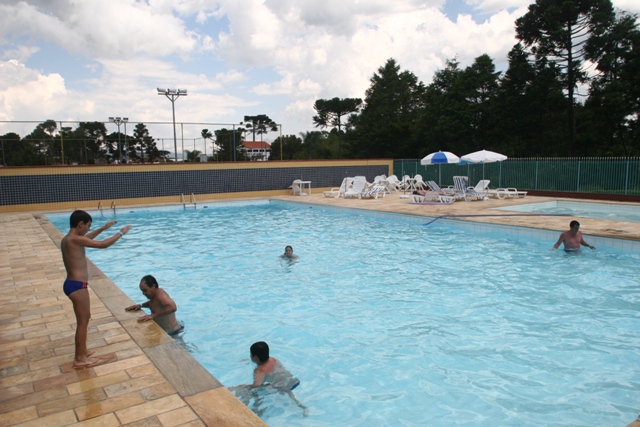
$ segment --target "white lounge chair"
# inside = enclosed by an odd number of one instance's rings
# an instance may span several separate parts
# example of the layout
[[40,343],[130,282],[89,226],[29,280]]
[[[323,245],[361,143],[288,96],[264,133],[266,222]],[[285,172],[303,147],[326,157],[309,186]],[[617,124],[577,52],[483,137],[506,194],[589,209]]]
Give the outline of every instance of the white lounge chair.
[[373,198],[377,199],[380,195],[384,198],[388,191],[386,185],[382,183],[373,183],[375,184],[368,185],[363,192],[361,198]]
[[344,178],[340,187],[335,187],[328,191],[324,191],[324,193],[323,193],[325,197],[331,197],[338,198],[343,196],[347,189],[351,184],[352,183],[354,178],[352,177],[346,177],[348,178]]
[[362,176],[355,176],[350,187],[348,187],[344,194],[344,198],[355,197],[362,198],[363,194],[367,188],[367,184],[366,177]]
[[427,184],[424,182],[423,178],[420,174],[416,174],[414,177],[414,179],[413,184],[416,190],[426,189],[427,188]]
[[433,191],[423,191],[424,192],[417,194],[412,194],[411,196],[413,204],[437,204],[435,203],[444,204],[452,204],[455,200],[455,196],[451,195],[439,194]]
[[473,188],[468,187],[468,178],[465,176],[454,176],[454,183],[455,197],[462,200],[469,201],[473,199],[478,200],[484,199],[484,194],[477,194]]
[[515,188],[500,188],[496,189],[487,189],[487,195],[498,198],[498,199],[526,197],[527,193],[526,191],[520,191]]
[[447,188],[442,188],[434,181],[431,180],[426,182],[426,183],[430,190],[440,195],[453,196],[455,195],[455,191],[453,189]]
[[398,192],[402,190],[402,184],[400,180],[398,179],[396,175],[391,175],[386,179],[387,183],[387,189],[388,189],[390,193],[396,191],[394,192]]
[[487,192],[490,181],[491,180],[487,180],[483,179],[478,182],[475,187],[470,187],[469,190],[473,190],[475,193],[480,194],[485,198],[489,195],[488,194]]

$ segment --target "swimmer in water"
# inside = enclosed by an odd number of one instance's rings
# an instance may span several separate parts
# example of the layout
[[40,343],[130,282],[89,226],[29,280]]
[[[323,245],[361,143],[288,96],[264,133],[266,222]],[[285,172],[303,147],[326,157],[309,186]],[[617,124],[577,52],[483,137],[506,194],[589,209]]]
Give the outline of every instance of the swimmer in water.
[[582,232],[579,231],[580,225],[578,221],[574,220],[570,222],[570,229],[562,233],[559,238],[555,245],[553,246],[552,250],[555,250],[559,248],[560,244],[564,244],[564,250],[567,252],[575,252],[580,250],[582,245],[590,248],[595,251],[596,247],[590,245],[583,239]]
[[253,344],[250,348],[250,356],[252,361],[257,365],[253,374],[253,383],[248,385],[240,385],[229,388],[232,391],[246,389],[254,389],[260,387],[268,387],[281,393],[287,394],[299,407],[303,409],[303,413],[306,417],[308,413],[308,408],[299,402],[292,391],[300,385],[300,381],[289,372],[279,361],[269,355],[269,345],[265,342],[261,341]]

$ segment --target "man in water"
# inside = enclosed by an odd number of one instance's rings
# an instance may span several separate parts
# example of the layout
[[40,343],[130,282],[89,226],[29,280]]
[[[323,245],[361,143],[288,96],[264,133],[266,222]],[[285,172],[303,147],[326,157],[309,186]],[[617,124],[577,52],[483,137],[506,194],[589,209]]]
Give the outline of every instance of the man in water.
[[137,311],[144,307],[150,309],[151,314],[138,318],[138,322],[143,322],[153,320],[171,336],[177,335],[184,331],[184,326],[177,321],[175,315],[177,308],[176,304],[164,290],[159,288],[157,280],[152,275],[145,275],[142,279],[139,285],[141,292],[150,300],[142,304],[135,304],[124,309],[128,311]]
[[586,246],[593,250],[597,248],[588,244],[583,238],[582,234],[579,230],[580,226],[579,222],[575,220],[570,222],[570,229],[562,233],[556,244],[554,245],[552,250],[557,250],[561,243],[563,243],[565,252],[572,252],[579,251],[581,245]]
[[300,403],[291,391],[300,385],[300,381],[289,372],[279,361],[269,355],[269,347],[267,343],[261,341],[253,344],[250,348],[250,356],[252,361],[257,365],[253,374],[254,379],[252,384],[248,385],[241,385],[229,388],[231,391],[245,389],[253,389],[263,386],[267,386],[281,393],[285,393],[302,409],[305,416],[308,414],[308,408]]

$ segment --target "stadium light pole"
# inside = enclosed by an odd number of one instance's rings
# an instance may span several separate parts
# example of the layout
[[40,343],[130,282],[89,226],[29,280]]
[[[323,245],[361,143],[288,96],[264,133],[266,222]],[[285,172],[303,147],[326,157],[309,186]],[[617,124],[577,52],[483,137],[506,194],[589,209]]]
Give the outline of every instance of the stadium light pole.
[[172,105],[173,121],[174,145],[174,151],[175,149],[174,157],[176,163],[177,161],[177,136],[176,131],[175,108],[175,100],[181,96],[187,96],[187,89],[165,89],[157,88],[158,95],[163,95],[167,97],[171,101]]
[[[118,129],[118,161],[120,164],[122,159],[121,152],[120,131],[120,126],[124,123],[123,118],[119,117],[109,117],[109,121],[117,125]],[[128,120],[126,117],[124,120]]]

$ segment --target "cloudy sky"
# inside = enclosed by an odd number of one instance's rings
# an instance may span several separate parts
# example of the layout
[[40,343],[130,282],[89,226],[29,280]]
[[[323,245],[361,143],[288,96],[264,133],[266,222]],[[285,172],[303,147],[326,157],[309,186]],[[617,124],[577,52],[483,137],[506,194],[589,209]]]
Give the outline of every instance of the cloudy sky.
[[[131,123],[145,122],[155,138],[172,138],[172,126],[151,123],[172,121],[171,101],[157,94],[156,88],[188,89],[188,95],[175,101],[176,121],[184,124],[177,133],[188,141],[186,149],[205,149],[199,133],[204,127],[212,130],[241,122],[245,115],[266,114],[282,126],[284,135],[313,130],[313,102],[319,98],[364,97],[372,75],[391,56],[428,85],[435,71],[443,68],[447,59],[457,57],[463,68],[471,64],[475,58],[485,53],[493,58],[498,69],[506,69],[506,55],[515,43],[514,21],[524,13],[532,0],[123,0],[0,0],[0,121],[106,121],[109,116],[128,117]],[[0,134],[13,131],[24,137],[37,123],[0,123]],[[639,0],[613,0],[614,7],[640,14]],[[264,136],[270,142],[277,134]],[[112,123],[107,130],[116,131]]]

